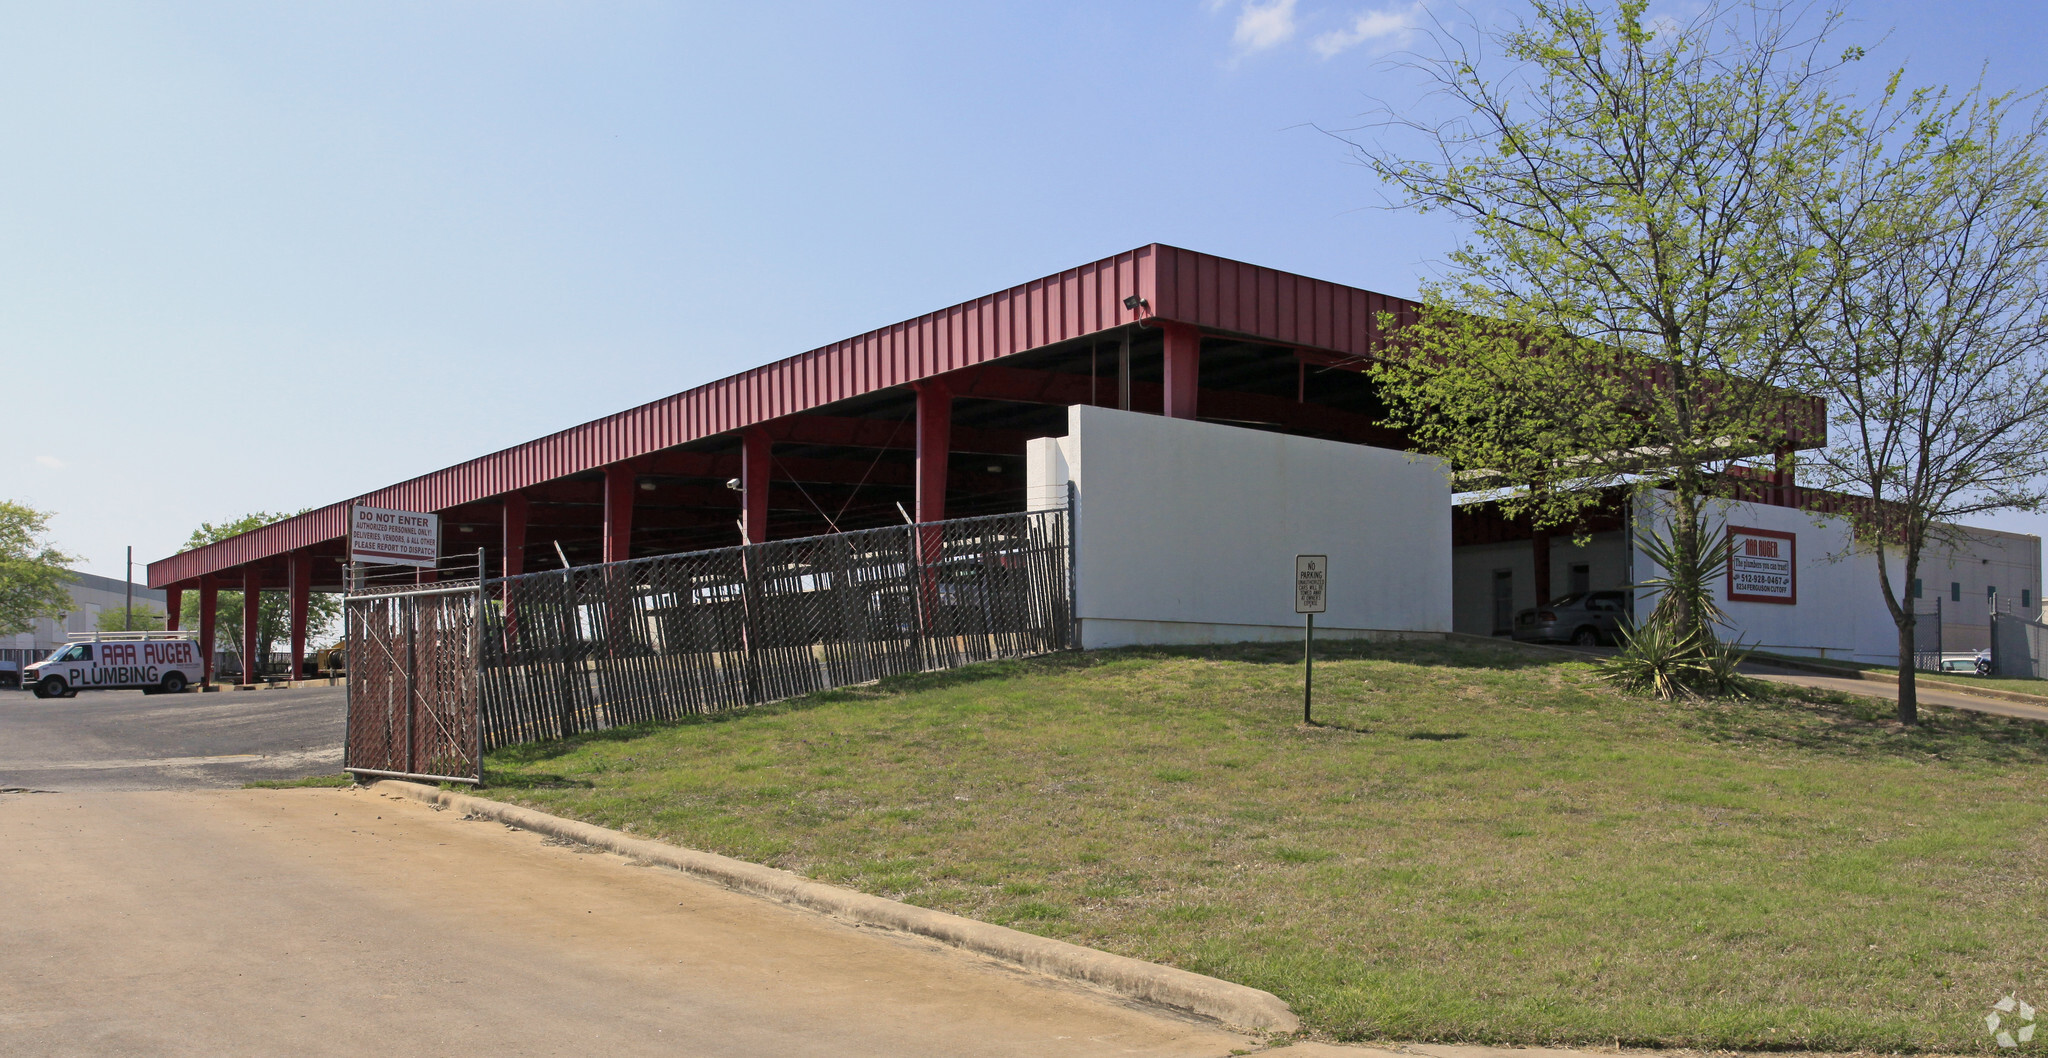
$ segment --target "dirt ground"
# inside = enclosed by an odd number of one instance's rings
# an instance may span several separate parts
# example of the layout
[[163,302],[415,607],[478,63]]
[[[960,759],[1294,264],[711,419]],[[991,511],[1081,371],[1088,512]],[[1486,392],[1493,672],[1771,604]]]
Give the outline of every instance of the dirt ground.
[[1218,1028],[904,937],[851,927],[610,855],[545,844],[539,836],[359,790],[7,793],[0,804],[0,1055],[688,1054],[693,1055],[1223,1055],[1258,1043]]

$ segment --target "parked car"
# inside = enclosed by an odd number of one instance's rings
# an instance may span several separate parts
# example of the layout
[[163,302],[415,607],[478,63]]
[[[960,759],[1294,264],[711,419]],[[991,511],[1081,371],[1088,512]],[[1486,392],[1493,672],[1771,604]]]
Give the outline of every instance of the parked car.
[[1516,614],[1511,637],[1518,641],[1566,641],[1578,645],[1594,645],[1618,642],[1621,629],[1629,614],[1628,595],[1625,591],[1612,590],[1569,594],[1541,607],[1525,609]]
[[21,667],[19,662],[8,660],[0,660],[0,687],[21,687]]
[[1950,654],[1942,656],[1939,662],[1939,672],[1970,673],[1981,676],[1989,676],[1991,671],[1991,661],[1989,649],[1973,654]]

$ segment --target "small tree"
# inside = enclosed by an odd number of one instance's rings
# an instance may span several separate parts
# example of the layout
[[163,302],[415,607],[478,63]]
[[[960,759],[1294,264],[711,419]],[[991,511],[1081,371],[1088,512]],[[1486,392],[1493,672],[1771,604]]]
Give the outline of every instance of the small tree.
[[12,635],[30,631],[38,618],[62,619],[71,606],[69,587],[74,577],[65,567],[75,558],[58,550],[47,539],[49,513],[0,499],[0,635]]
[[130,630],[139,631],[157,631],[165,628],[165,615],[163,611],[148,604],[144,603],[135,605],[132,612],[132,622],[127,620],[129,612],[126,608],[103,609],[97,616],[96,627],[103,632]]
[[[1954,518],[2000,509],[2038,509],[2048,497],[2040,477],[2048,471],[2048,113],[2035,97],[1987,96],[1979,87],[1952,100],[1942,91],[1889,96],[1870,121],[1857,162],[1814,204],[1814,226],[1827,236],[1828,263],[1838,279],[1824,327],[1808,335],[1806,369],[1812,384],[1828,393],[1833,409],[1833,445],[1808,459],[1823,484],[1852,492],[1865,502],[1847,511],[1878,558],[1879,584],[1898,631],[1899,671],[1898,720],[1917,724],[1914,608],[1902,588],[1915,582],[1926,545],[1951,538]],[[1905,586],[1892,581],[1886,556],[1901,555]]]
[[[256,659],[241,658],[245,680],[260,671],[260,660],[269,657],[276,643],[291,635],[288,592],[266,590],[259,601]],[[217,594],[215,623],[217,640],[224,643],[239,659],[243,648],[244,592],[221,590]],[[226,539],[293,516],[285,513],[257,512],[236,520],[220,523],[205,522],[188,537],[186,550]],[[306,634],[308,641],[320,635],[340,616],[340,603],[331,595],[317,592],[309,597]],[[197,628],[202,606],[198,592],[186,592],[182,601],[181,626]]]
[[[1849,115],[1828,90],[1835,64],[1819,53],[1839,23],[1831,15],[1812,27],[1765,0],[1714,4],[1684,24],[1648,19],[1644,0],[1532,0],[1530,19],[1468,45],[1440,32],[1436,54],[1411,61],[1454,115],[1440,124],[1391,115],[1377,125],[1388,138],[1420,138],[1420,153],[1384,143],[1357,144],[1359,157],[1412,209],[1445,211],[1471,225],[1472,238],[1449,257],[1450,277],[1425,286],[1423,320],[1401,332],[1408,349],[1373,368],[1398,422],[1423,450],[1441,455],[1469,482],[1518,487],[1502,499],[1504,514],[1529,514],[1539,528],[1570,524],[1613,487],[1653,479],[1671,492],[1670,545],[1679,566],[1692,569],[1713,545],[1703,506],[1729,461],[1776,449],[1801,433],[1800,403],[1783,390],[1800,337],[1825,304],[1825,277],[1803,226],[1803,202],[1853,138]],[[1676,596],[1667,614],[1688,641],[1710,642],[1712,625],[1701,609]]]

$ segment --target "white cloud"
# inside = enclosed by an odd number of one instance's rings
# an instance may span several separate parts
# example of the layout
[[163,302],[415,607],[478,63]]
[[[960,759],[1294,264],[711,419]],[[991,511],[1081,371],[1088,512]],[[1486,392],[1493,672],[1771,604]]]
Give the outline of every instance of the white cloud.
[[1246,0],[1238,16],[1232,42],[1242,51],[1259,51],[1272,48],[1292,38],[1296,34],[1295,8],[1297,0],[1268,0],[1262,3],[1255,0]]
[[63,461],[53,456],[45,455],[40,455],[35,457],[35,461],[39,464],[47,468],[55,470],[61,470],[66,468],[67,464]]
[[1321,34],[1313,39],[1311,46],[1321,57],[1327,59],[1362,44],[1373,43],[1383,47],[1399,47],[1407,45],[1421,25],[1426,8],[1424,0],[1417,1],[1405,7],[1390,7],[1371,10],[1358,14],[1350,25]]

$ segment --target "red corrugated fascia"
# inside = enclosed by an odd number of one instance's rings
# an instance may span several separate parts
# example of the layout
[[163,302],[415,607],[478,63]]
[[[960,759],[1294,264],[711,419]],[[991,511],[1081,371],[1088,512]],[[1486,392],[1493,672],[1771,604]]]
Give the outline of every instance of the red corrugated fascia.
[[1157,307],[1156,260],[1161,254],[1186,254],[1155,243],[735,375],[650,403],[150,564],[147,575],[152,588],[188,584],[199,576],[342,537],[350,503],[417,511],[439,511],[812,408],[1133,322],[1144,313],[1124,308],[1122,299],[1135,293]]
[[1281,344],[1303,346],[1355,356],[1367,356],[1377,350],[1382,313],[1393,313],[1412,321],[1419,306],[1413,301],[1170,246],[1155,246],[1156,277],[1151,301],[1158,317]]

